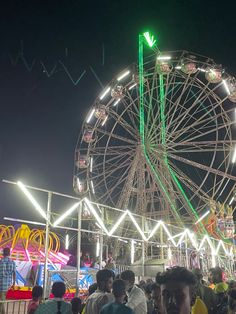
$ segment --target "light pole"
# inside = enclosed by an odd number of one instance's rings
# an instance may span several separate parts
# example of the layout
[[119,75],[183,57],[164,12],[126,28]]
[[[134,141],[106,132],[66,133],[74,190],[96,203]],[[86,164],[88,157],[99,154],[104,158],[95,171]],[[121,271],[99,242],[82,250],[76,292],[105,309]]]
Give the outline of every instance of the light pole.
[[44,247],[45,253],[43,254],[45,254],[44,273],[44,278],[43,283],[44,281],[43,290],[43,298],[44,300],[47,296],[46,297],[47,290],[48,272],[48,251],[49,241],[50,223],[51,209],[52,193],[48,191],[47,211],[46,213],[47,219],[46,218],[45,236],[45,249]]

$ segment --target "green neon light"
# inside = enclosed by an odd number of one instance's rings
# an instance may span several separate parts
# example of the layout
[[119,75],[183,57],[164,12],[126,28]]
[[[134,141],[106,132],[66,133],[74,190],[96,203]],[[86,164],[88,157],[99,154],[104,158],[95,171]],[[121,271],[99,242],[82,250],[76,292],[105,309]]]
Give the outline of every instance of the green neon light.
[[[139,115],[139,128],[141,140],[141,142],[143,149],[145,157],[155,176],[168,201],[171,207],[175,213],[177,219],[179,223],[183,225],[183,224],[176,209],[174,204],[171,199],[165,187],[150,160],[148,155],[146,151],[145,140],[145,128],[144,130],[145,123],[144,102],[144,76],[143,55],[143,45],[144,41],[143,39],[145,38],[149,46],[151,47],[155,44],[156,40],[147,32],[142,35],[139,35],[139,94],[140,98]],[[163,86],[163,90],[164,92],[164,88]]]
[[144,127],[145,123],[144,110],[144,86],[143,67],[143,35],[139,35],[139,93],[140,97],[139,116],[139,121],[140,123],[139,128],[141,139],[141,143],[143,147],[144,145],[145,140]]
[[166,131],[165,114],[165,99],[164,84],[163,75],[161,74],[159,75],[160,89],[160,109],[161,127],[161,136],[162,144],[164,147],[165,149],[166,139]]
[[153,34],[152,36],[149,32],[145,32],[144,34],[143,32],[143,37],[145,38],[147,43],[150,48],[152,48],[156,42],[156,39],[155,41]]

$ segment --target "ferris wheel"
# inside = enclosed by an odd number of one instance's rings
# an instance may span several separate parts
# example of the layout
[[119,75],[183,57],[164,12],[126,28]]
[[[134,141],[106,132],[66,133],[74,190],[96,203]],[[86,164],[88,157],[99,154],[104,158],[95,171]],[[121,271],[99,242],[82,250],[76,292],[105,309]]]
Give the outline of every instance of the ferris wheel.
[[[235,145],[232,135],[233,126],[235,122],[236,80],[210,58],[184,51],[153,54],[145,59],[143,77],[144,134],[142,142],[139,130],[140,112],[140,101],[138,68],[135,64],[128,67],[119,73],[101,92],[91,106],[79,137],[75,153],[74,188],[80,196],[87,195],[94,201],[118,208],[125,209],[153,218],[181,225],[192,223],[208,209],[212,200],[228,204],[234,192],[236,178],[233,174],[233,166],[232,159],[236,159],[234,151]],[[160,108],[164,102],[164,111]]]

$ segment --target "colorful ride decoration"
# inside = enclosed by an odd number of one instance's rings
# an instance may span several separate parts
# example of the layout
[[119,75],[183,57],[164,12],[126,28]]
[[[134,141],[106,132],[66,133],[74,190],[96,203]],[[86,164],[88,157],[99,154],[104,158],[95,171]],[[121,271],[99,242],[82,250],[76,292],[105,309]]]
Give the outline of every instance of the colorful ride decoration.
[[[0,225],[0,249],[7,247],[11,247],[11,258],[15,261],[17,270],[17,279],[16,286],[30,286],[36,283],[41,285],[42,281],[43,271],[45,260],[45,241],[46,237],[45,230],[35,229],[30,229],[28,225],[24,224],[18,224],[20,225],[10,226]],[[60,249],[60,241],[58,236],[53,232],[49,232],[48,259],[48,264],[50,269],[61,269],[62,266],[67,264],[69,257],[59,251]]]
[[228,205],[219,203],[212,200],[211,200],[209,206],[210,204],[210,213],[203,221],[203,223],[208,233],[212,236],[218,239],[231,240],[235,239],[235,225],[234,223],[233,214],[235,210],[234,208]]

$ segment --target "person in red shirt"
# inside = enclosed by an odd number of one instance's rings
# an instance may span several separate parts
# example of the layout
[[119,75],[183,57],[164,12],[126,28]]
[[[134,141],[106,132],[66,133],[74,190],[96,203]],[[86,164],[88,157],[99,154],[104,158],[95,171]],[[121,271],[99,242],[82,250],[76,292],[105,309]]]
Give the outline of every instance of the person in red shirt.
[[43,288],[40,286],[34,286],[32,290],[32,299],[29,303],[27,311],[27,314],[31,314],[35,313],[36,310],[41,302],[43,293]]

